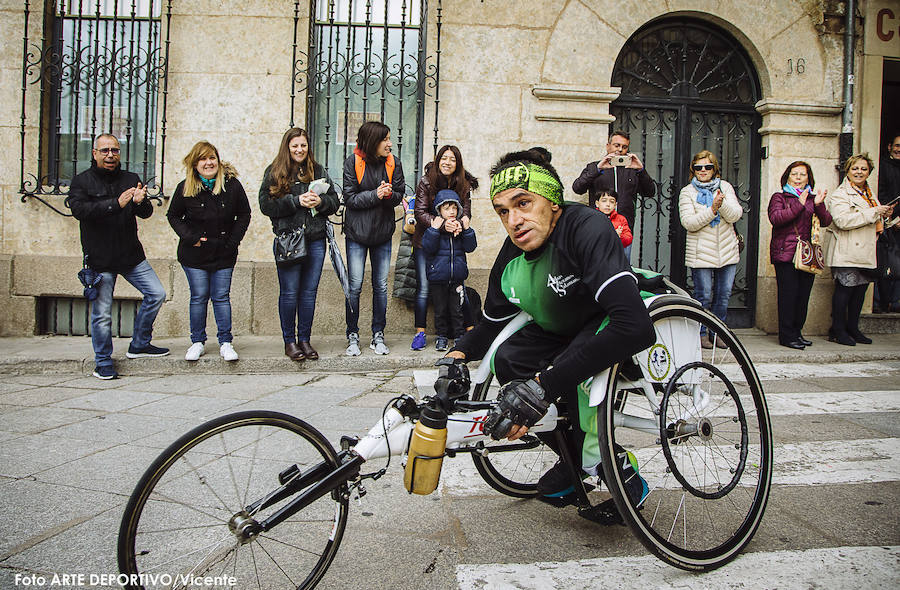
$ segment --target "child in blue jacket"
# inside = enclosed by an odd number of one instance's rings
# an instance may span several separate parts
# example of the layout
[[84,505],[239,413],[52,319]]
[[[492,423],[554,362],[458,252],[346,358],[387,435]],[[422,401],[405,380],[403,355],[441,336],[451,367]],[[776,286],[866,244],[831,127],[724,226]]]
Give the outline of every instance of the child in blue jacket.
[[449,338],[457,339],[464,334],[463,312],[464,298],[464,281],[468,276],[466,253],[474,251],[477,245],[475,233],[466,217],[460,218],[463,210],[460,198],[454,190],[444,189],[436,194],[433,206],[436,216],[423,235],[422,247],[426,257],[426,275],[429,285],[429,292],[434,310],[435,325],[437,336],[434,349],[445,352],[449,347]]

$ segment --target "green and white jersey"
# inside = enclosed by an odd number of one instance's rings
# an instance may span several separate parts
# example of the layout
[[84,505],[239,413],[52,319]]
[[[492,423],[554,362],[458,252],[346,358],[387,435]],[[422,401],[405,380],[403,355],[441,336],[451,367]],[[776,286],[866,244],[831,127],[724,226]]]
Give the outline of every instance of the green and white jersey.
[[551,333],[573,336],[599,315],[605,317],[606,311],[597,303],[600,292],[614,280],[636,280],[626,259],[621,242],[607,216],[595,210],[576,203],[566,203],[559,219],[548,241],[539,249],[526,253],[515,246],[507,237],[492,268],[484,308],[485,319],[496,322],[503,322],[522,310],[530,314],[541,328]]

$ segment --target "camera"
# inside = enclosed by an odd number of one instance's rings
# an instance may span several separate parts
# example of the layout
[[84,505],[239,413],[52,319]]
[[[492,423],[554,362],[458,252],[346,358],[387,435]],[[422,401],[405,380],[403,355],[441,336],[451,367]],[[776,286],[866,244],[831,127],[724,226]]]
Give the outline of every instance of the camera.
[[610,164],[617,167],[626,166],[630,163],[631,157],[627,155],[613,155],[610,159]]

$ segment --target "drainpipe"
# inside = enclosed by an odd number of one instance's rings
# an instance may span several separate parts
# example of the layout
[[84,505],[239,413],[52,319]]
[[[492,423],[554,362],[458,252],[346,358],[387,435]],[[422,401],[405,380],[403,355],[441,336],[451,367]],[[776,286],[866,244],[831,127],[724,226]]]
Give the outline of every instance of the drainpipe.
[[844,68],[843,99],[844,103],[841,133],[839,139],[839,156],[841,165],[852,155],[853,145],[853,103],[855,79],[854,73],[855,53],[855,22],[856,0],[846,0],[844,43]]

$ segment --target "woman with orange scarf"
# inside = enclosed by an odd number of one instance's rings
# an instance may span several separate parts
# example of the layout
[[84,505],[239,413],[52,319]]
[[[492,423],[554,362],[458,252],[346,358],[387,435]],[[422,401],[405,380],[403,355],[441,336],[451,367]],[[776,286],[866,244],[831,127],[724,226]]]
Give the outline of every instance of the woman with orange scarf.
[[871,344],[872,340],[859,331],[859,319],[868,284],[874,280],[871,270],[876,268],[876,241],[884,226],[883,220],[891,214],[893,207],[881,205],[869,188],[867,180],[875,165],[867,153],[849,157],[844,166],[845,178],[841,185],[825,198],[826,206],[834,221],[826,230],[825,261],[830,268],[835,282],[835,288],[832,300],[832,324],[828,334],[829,340],[853,347],[856,343]]

